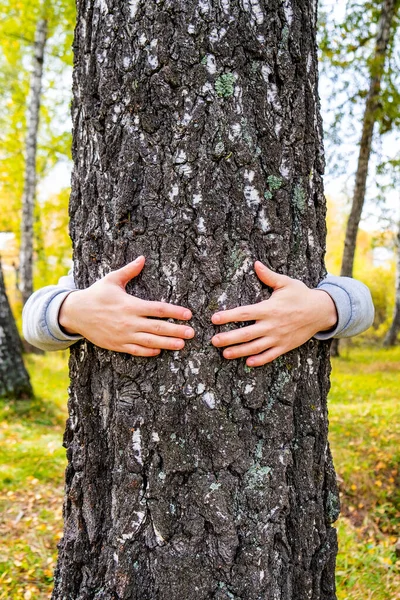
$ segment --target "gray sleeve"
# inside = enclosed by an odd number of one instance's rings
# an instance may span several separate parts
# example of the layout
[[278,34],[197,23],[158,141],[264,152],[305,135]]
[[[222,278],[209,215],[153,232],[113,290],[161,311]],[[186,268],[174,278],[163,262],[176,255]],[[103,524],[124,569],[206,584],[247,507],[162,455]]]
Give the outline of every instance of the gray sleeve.
[[40,289],[32,294],[26,303],[23,309],[22,319],[23,323],[23,334],[26,340],[34,346],[46,351],[62,350],[67,348],[81,338],[79,335],[73,336],[66,334],[60,327],[58,320],[58,316],[61,306],[67,295],[76,290],[75,284],[71,270],[67,276],[61,277],[57,285],[47,286]]
[[350,337],[360,334],[372,325],[374,318],[374,307],[369,289],[361,282],[353,278],[328,275],[316,288],[326,292],[330,295],[336,306],[338,317],[338,321],[335,328],[326,332],[321,332],[315,335],[315,338],[322,340],[329,339],[333,337],[338,338]]

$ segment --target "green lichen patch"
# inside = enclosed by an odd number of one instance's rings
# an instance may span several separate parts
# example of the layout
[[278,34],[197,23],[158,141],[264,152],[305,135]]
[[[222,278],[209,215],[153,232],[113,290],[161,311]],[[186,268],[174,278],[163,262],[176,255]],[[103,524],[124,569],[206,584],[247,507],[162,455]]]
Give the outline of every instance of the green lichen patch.
[[225,73],[218,78],[215,83],[215,91],[219,97],[227,98],[233,95],[234,91],[234,87],[235,79],[234,75],[231,73]]
[[282,187],[283,183],[283,179],[280,177],[274,175],[270,175],[267,179],[268,185],[270,190],[274,191],[278,190]]
[[268,190],[264,192],[264,198],[267,200],[273,199],[271,198],[273,197],[272,193]]
[[300,213],[304,213],[306,206],[306,197],[305,192],[302,186],[301,182],[297,184],[296,185],[293,192],[293,203],[295,207]]
[[246,483],[246,487],[253,489],[257,489],[264,490],[266,482],[269,477],[268,477],[272,470],[271,467],[266,466],[262,468],[259,464],[255,464],[248,470],[245,476]]

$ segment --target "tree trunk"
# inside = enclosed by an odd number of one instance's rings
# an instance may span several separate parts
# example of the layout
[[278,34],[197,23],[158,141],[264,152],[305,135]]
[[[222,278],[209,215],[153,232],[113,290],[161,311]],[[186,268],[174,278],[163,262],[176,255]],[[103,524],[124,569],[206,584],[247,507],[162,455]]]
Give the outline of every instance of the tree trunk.
[[393,318],[390,328],[385,337],[384,342],[384,346],[388,347],[396,344],[397,337],[400,330],[400,222],[399,224],[397,238],[397,246],[396,244],[397,252],[396,275],[396,288],[395,305],[394,309]]
[[36,164],[37,142],[43,68],[44,54],[47,36],[47,20],[42,18],[38,21],[35,38],[33,61],[33,70],[31,79],[27,121],[26,153],[26,162],[22,206],[21,237],[20,258],[20,289],[24,305],[33,291],[33,229],[36,188]]
[[16,399],[24,399],[32,397],[33,393],[29,377],[24,365],[22,357],[22,347],[18,332],[6,293],[3,275],[0,262],[0,397],[8,397]]
[[341,270],[341,276],[352,277],[357,235],[365,198],[366,186],[374,126],[376,121],[379,104],[379,99],[382,79],[395,10],[395,0],[382,0],[382,11],[378,28],[375,52],[370,71],[370,85],[365,108],[357,169],[351,210],[347,224]]
[[327,438],[327,394],[329,386],[329,344],[311,341],[265,367],[249,370],[243,360],[227,362],[209,341],[217,329],[209,321],[214,311],[267,298],[251,268],[255,258],[314,287],[324,274],[325,206],[322,187],[323,153],[317,86],[316,17],[314,0],[261,2],[244,0],[151,2],[136,0],[132,2],[80,0],[75,42],[73,184],[70,206],[76,282],[82,288],[141,253],[147,257],[145,271],[128,289],[137,296],[179,303],[192,308],[196,336],[181,353],[163,352],[158,359],[142,359],[102,350],[83,340],[71,350],[69,416],[65,437],[68,459],[63,533],[52,599],[140,600],[235,599],[335,599],[336,530],[330,525],[338,517],[338,493]]

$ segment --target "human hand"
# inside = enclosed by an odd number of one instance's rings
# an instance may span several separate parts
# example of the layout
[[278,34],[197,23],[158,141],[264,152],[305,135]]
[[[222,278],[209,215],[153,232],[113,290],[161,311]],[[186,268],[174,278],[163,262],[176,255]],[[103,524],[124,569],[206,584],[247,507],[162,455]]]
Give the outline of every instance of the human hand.
[[253,367],[260,366],[272,361],[281,355],[303,344],[318,332],[331,329],[337,322],[336,306],[329,294],[322,290],[310,289],[300,281],[274,272],[257,260],[255,264],[256,274],[262,282],[274,290],[269,299],[255,304],[215,313],[212,317],[212,322],[216,325],[244,321],[256,321],[251,325],[215,335],[210,342],[217,347],[227,347],[223,352],[224,358],[231,359],[247,356],[246,364]]
[[[59,313],[59,324],[69,334],[79,334],[100,347],[110,350],[128,353],[133,355],[150,357],[158,355],[161,349],[180,350],[185,346],[184,340],[194,337],[194,330],[186,325],[173,324],[159,319],[166,318],[189,320],[192,316],[191,311],[186,308],[164,302],[146,301],[130,295],[125,290],[127,283],[141,272],[145,263],[145,258],[141,256],[120,269],[113,271],[86,289],[72,292],[64,300]],[[158,319],[151,319],[147,317],[158,317]]]

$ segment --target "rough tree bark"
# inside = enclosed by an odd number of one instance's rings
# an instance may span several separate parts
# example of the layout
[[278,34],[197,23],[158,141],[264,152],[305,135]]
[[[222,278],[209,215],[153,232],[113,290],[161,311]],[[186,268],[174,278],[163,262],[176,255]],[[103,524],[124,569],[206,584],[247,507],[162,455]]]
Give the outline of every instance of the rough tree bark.
[[70,209],[77,286],[86,287],[102,275],[143,253],[147,258],[144,274],[131,285],[130,291],[146,299],[162,299],[190,306],[197,335],[181,353],[163,353],[160,358],[147,360],[105,351],[83,341],[73,348],[70,361],[71,385],[65,442],[68,458],[64,512],[65,524],[52,599],[136,599],[141,600],[234,599],[335,599],[336,530],[330,525],[338,517],[338,493],[327,438],[328,344],[312,341],[263,368],[249,370],[242,361],[227,362],[209,342],[215,330],[209,319],[216,309],[256,302],[267,295],[251,270],[254,259],[263,260],[273,268],[315,286],[324,274],[325,208],[322,186],[323,154],[317,85],[315,0],[236,1],[180,0],[160,2],[79,0],[75,43],[73,181]]
[[399,222],[397,237],[397,241],[396,248],[397,252],[396,271],[396,286],[395,305],[394,309],[393,318],[390,328],[385,337],[384,342],[384,346],[394,346],[396,343],[398,334],[400,330],[400,224]]
[[33,227],[36,186],[36,164],[37,142],[43,69],[44,55],[47,36],[47,20],[42,18],[38,22],[35,36],[33,60],[33,69],[31,79],[29,101],[28,106],[26,148],[25,152],[26,160],[25,166],[24,189],[22,201],[21,238],[20,257],[20,289],[24,305],[33,291]]
[[33,393],[29,377],[24,365],[22,357],[22,346],[18,332],[6,293],[2,270],[0,262],[0,397],[8,397],[18,399],[28,398],[32,397]]
[[375,52],[371,69],[370,85],[365,107],[359,153],[351,210],[347,224],[341,270],[341,276],[352,277],[357,235],[365,198],[366,186],[374,126],[377,118],[377,112],[379,108],[379,99],[382,79],[395,10],[396,0],[383,0],[382,5],[382,11],[378,27]]

